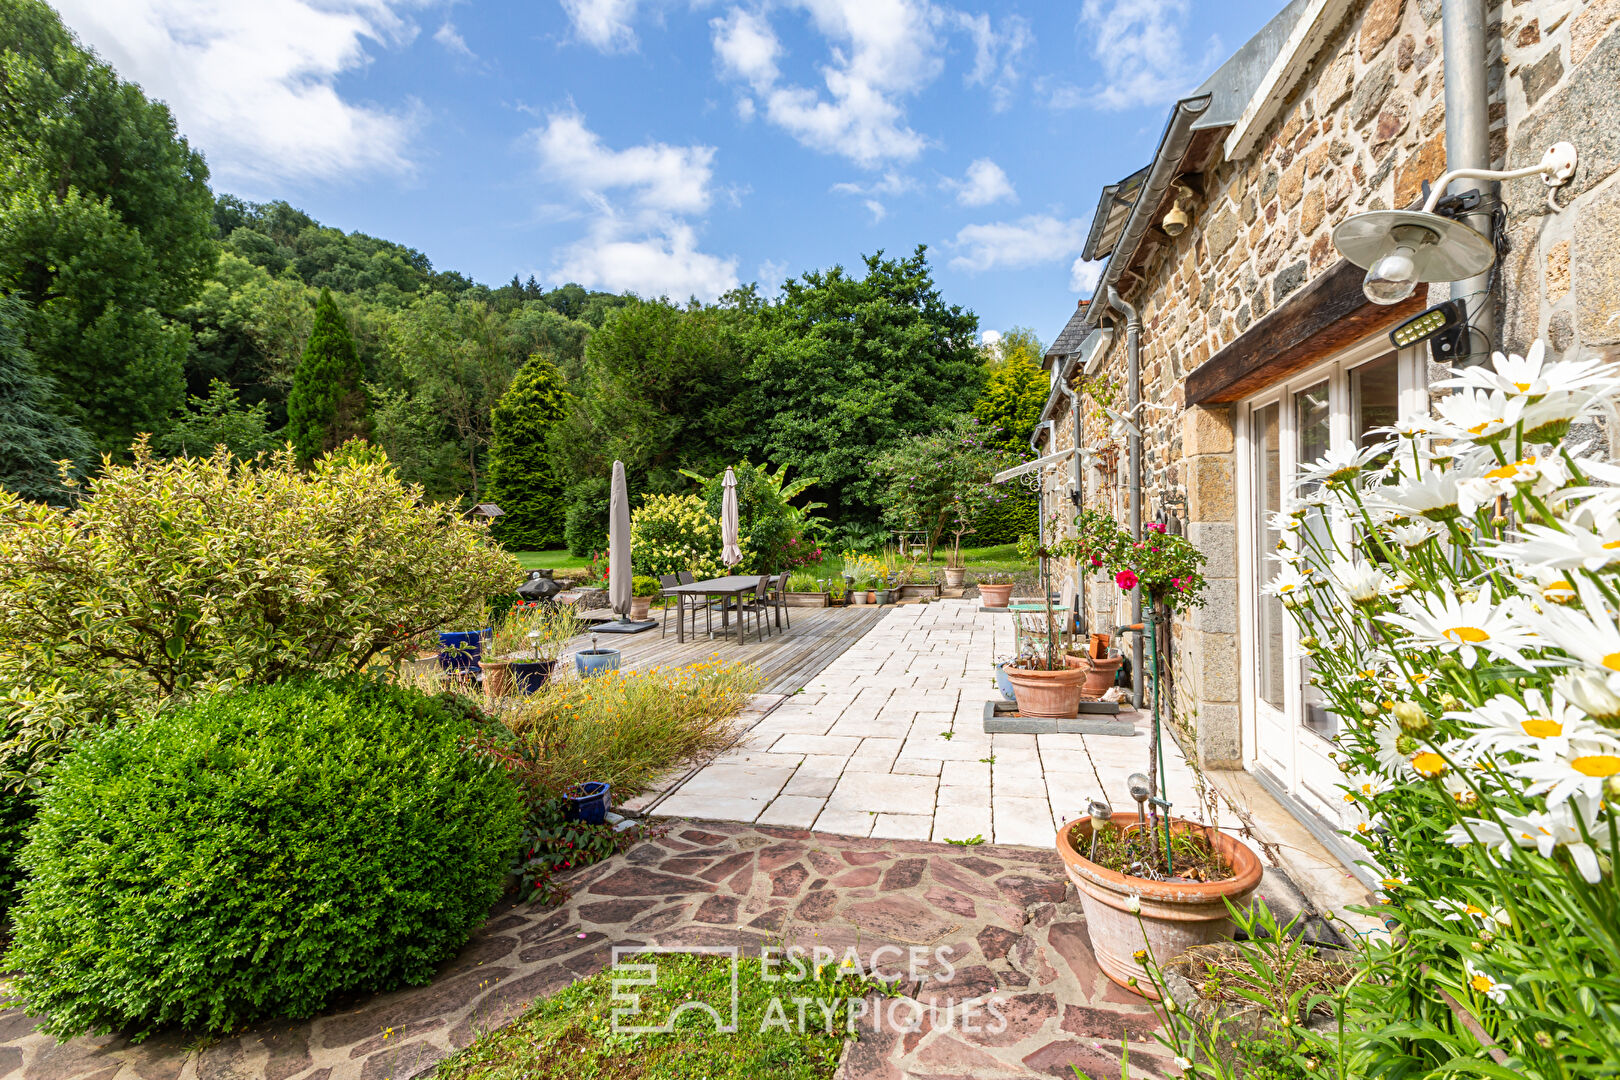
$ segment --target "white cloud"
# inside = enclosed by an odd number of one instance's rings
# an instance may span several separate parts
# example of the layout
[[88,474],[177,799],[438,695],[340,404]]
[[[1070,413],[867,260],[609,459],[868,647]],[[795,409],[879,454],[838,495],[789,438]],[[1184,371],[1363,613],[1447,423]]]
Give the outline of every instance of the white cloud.
[[[1101,83],[1083,96],[1101,108],[1117,110],[1165,104],[1178,98],[1201,82],[1201,74],[1220,56],[1220,40],[1212,35],[1200,60],[1189,60],[1180,30],[1189,18],[1190,0],[1085,0],[1079,17],[1103,77]],[[1075,95],[1064,95],[1064,100],[1073,100]]]
[[1017,195],[1006,173],[990,158],[978,158],[970,164],[963,180],[944,179],[941,186],[956,193],[956,201],[962,206],[977,207],[989,205],[1002,200],[1017,202]]
[[434,40],[450,52],[467,59],[476,59],[476,56],[467,44],[465,40],[450,21],[445,21],[434,35]]
[[752,84],[770,85],[778,78],[779,72],[776,61],[782,50],[776,35],[762,14],[734,7],[725,16],[710,20],[714,50],[722,71]]
[[413,40],[419,28],[398,12],[407,0],[255,0],[251,3],[220,3],[201,0],[55,0],[65,22],[125,77],[170,105],[184,134],[206,152],[213,177],[227,184],[330,180],[363,174],[410,172],[412,135],[419,126],[419,105],[409,100],[391,108],[347,99],[335,88],[339,77],[367,64],[369,46],[398,47]]
[[532,132],[542,175],[567,193],[589,221],[585,235],[565,248],[550,275],[590,287],[683,299],[691,295],[710,301],[738,284],[738,260],[699,251],[697,230],[687,216],[706,212],[712,202],[714,148],[651,142],[618,150],[606,146],[576,110],[553,113],[544,126]]
[[1106,260],[1087,261],[1077,257],[1071,267],[1070,278],[1070,290],[1077,294],[1090,295],[1094,293],[1099,284]]
[[629,189],[636,204],[649,210],[676,213],[705,212],[711,201],[710,185],[715,148],[707,146],[678,147],[654,142],[616,151],[605,147],[598,136],[587,128],[582,114],[571,111],[551,114],[546,125],[533,133],[543,169],[550,177],[588,195],[599,196],[616,189]]
[[993,109],[1002,111],[1011,106],[1013,92],[1022,75],[1018,61],[1032,40],[1028,20],[1014,14],[1004,18],[998,31],[988,14],[971,15],[958,11],[951,11],[945,15],[955,26],[969,34],[975,45],[975,65],[965,78],[967,85],[983,85],[990,91]]
[[633,50],[637,44],[637,39],[632,25],[639,5],[638,0],[561,0],[561,6],[573,25],[576,33],[582,40],[603,52],[616,52]]
[[919,184],[910,177],[891,170],[874,182],[866,184],[855,182],[842,182],[834,184],[830,190],[834,193],[862,198],[864,206],[872,216],[874,224],[883,220],[887,215],[887,209],[880,197],[898,196],[917,190]]
[[966,251],[950,260],[950,266],[955,269],[974,272],[1005,268],[1020,268],[1063,259],[1078,252],[1083,245],[1086,233],[1085,223],[1078,219],[1061,219],[1048,215],[1030,215],[1012,222],[998,222],[966,226],[958,232],[951,246]]
[[762,294],[768,297],[773,296],[779,292],[787,276],[788,264],[784,261],[772,260],[768,259],[761,262],[756,271],[756,277]]

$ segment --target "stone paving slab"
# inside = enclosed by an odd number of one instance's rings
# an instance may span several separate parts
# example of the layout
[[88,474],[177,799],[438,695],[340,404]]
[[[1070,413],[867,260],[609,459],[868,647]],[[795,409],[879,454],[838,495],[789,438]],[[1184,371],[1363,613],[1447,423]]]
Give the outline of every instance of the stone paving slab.
[[[501,907],[430,985],[359,1000],[309,1022],[266,1025],[204,1046],[180,1034],[163,1034],[137,1045],[119,1036],[74,1039],[58,1046],[20,1007],[0,1008],[0,1075],[30,1080],[403,1080],[430,1073],[439,1061],[481,1032],[510,1021],[530,1003],[604,967],[617,946],[737,945],[750,955],[763,947],[790,944],[856,951],[863,967],[893,968],[915,946],[925,959],[920,975],[899,984],[900,997],[876,1000],[891,1012],[877,1026],[863,1025],[840,1067],[840,1080],[1072,1075],[1071,1064],[1095,1080],[1119,1080],[1122,1031],[1128,1035],[1133,1076],[1168,1076],[1164,1053],[1153,1041],[1154,1017],[1143,1001],[1106,980],[1094,960],[1081,914],[1054,851],[1009,847],[956,847],[910,839],[857,839],[784,828],[676,822],[667,833],[564,879],[575,895],[559,908]],[[917,830],[920,815],[878,815],[879,827],[895,833]]]
[[[1000,695],[994,688],[993,663],[1013,651],[1013,623],[1002,615],[978,611],[974,601],[947,600],[893,608],[843,654],[750,730],[744,744],[719,757],[650,809],[653,814],[776,824],[802,824],[814,810],[808,828],[862,837],[909,836],[939,840],[981,836],[992,842],[1049,847],[1058,824],[1083,813],[1091,799],[1102,796],[1119,809],[1134,809],[1125,779],[1147,768],[1148,718],[1127,708],[1116,718],[1100,716],[1073,723],[1080,731],[1058,734],[1057,724],[1034,725],[1034,730],[987,733],[982,726],[987,701]],[[1173,739],[1166,738],[1164,780],[1178,813],[1198,817],[1192,772]],[[877,821],[883,816],[929,819],[926,830],[920,822]],[[1097,729],[1117,726],[1133,735],[1099,734]]]

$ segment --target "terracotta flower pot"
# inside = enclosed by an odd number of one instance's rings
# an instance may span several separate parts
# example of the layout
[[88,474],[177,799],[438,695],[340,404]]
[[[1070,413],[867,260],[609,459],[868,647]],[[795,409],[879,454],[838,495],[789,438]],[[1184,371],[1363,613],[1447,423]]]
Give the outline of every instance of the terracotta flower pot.
[[1115,680],[1124,658],[1120,656],[1101,659],[1088,658],[1088,669],[1083,689],[1084,696],[1099,697],[1115,684]]
[[944,567],[943,572],[945,586],[952,588],[962,587],[966,572],[966,567]]
[[647,619],[653,596],[632,596],[631,601],[631,608],[629,616],[631,621],[643,621]]
[[508,661],[484,661],[481,666],[483,673],[483,682],[486,698],[492,701],[510,695],[514,692],[514,682]]
[[991,608],[1003,608],[1008,606],[1014,586],[1010,584],[980,584],[978,587],[983,606]]
[[1067,666],[1053,671],[1029,669],[1008,664],[1003,669],[1013,687],[1019,713],[1024,716],[1037,717],[1071,718],[1078,715],[1082,684],[1086,674],[1084,670]]
[[[1261,881],[1262,868],[1258,859],[1241,841],[1185,819],[1172,819],[1171,828],[1178,832],[1202,831],[1233,868],[1233,877],[1213,882],[1158,881],[1124,875],[1088,860],[1070,841],[1070,831],[1077,826],[1082,847],[1089,849],[1091,818],[1085,816],[1064,824],[1056,833],[1056,845],[1069,878],[1078,891],[1094,953],[1102,970],[1112,981],[1152,1000],[1158,995],[1132,954],[1145,948],[1161,966],[1195,946],[1208,944],[1231,937],[1232,925],[1226,902],[1241,906]],[[1124,827],[1139,821],[1137,813],[1114,812],[1111,822]],[[1132,898],[1139,906],[1139,915],[1129,909]]]

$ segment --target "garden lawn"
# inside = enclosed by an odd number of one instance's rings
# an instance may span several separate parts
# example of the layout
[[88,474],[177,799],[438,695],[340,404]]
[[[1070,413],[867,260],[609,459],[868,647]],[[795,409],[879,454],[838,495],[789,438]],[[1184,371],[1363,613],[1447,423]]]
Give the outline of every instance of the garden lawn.
[[[783,980],[792,971],[785,965],[773,966],[774,980],[766,980],[758,957],[737,960],[738,1021],[735,1033],[716,1033],[714,1020],[705,1010],[686,1008],[668,1033],[614,1034],[614,1012],[628,1010],[630,1002],[612,999],[614,971],[611,967],[529,1007],[512,1025],[487,1033],[438,1067],[437,1080],[720,1080],[824,1080],[833,1076],[847,1034],[847,1002],[862,998],[870,987],[858,977],[833,978],[825,970],[820,982]],[[626,964],[657,963],[657,985],[623,988],[641,998],[639,1016],[621,1017],[621,1025],[660,1026],[676,1007],[693,1001],[709,1004],[729,1023],[732,961],[726,957],[670,953],[624,958]],[[805,1007],[806,1026],[800,1031],[796,998],[814,998],[836,1007],[830,1034],[823,1011],[812,1003]],[[773,1010],[772,1000],[781,1000],[781,1013]],[[643,978],[639,973],[620,974],[622,978]]]
[[511,552],[518,560],[524,570],[537,569],[570,570],[587,568],[589,560],[573,555],[564,549],[540,551],[521,551]]

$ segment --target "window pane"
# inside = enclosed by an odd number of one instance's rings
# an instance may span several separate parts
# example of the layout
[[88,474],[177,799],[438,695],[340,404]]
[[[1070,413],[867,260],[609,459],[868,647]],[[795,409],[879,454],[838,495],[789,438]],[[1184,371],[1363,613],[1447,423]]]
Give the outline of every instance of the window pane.
[[[1257,519],[1255,523],[1255,535],[1259,540],[1257,555],[1259,581],[1264,584],[1273,577],[1279,565],[1271,556],[1281,538],[1281,531],[1274,527],[1271,515],[1282,510],[1282,479],[1280,473],[1280,404],[1273,403],[1253,412],[1254,465]],[[1258,639],[1256,679],[1259,697],[1280,711],[1284,709],[1284,637],[1287,617],[1278,597],[1262,594],[1259,599],[1257,623]]]
[[[1298,453],[1297,462],[1302,466],[1314,461],[1328,451],[1330,443],[1330,389],[1327,380],[1294,394]],[[1300,676],[1303,710],[1300,722],[1305,728],[1325,737],[1332,737],[1338,729],[1337,718],[1327,711],[1324,697],[1319,688],[1309,685],[1314,668],[1307,657],[1301,659]],[[1312,508],[1303,523],[1303,528],[1316,536],[1320,547],[1329,548],[1328,526],[1320,508]],[[1313,488],[1301,488],[1300,495],[1307,494]]]
[[1359,448],[1383,441],[1388,436],[1372,434],[1372,429],[1393,424],[1399,417],[1398,357],[1392,353],[1350,371],[1351,416],[1352,437]]

